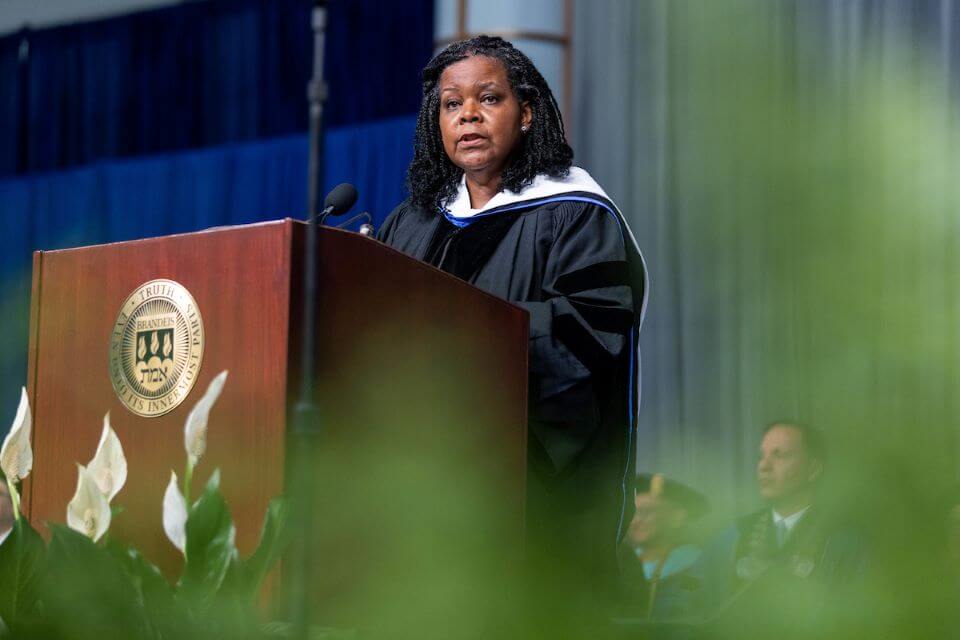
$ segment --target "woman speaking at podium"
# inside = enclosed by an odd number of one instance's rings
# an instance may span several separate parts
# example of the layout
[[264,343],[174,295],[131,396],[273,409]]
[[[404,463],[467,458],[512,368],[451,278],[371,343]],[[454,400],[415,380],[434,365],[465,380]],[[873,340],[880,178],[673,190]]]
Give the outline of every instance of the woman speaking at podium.
[[614,565],[625,507],[632,501],[633,431],[638,399],[636,341],[646,295],[644,267],[635,241],[618,209],[585,170],[572,166],[573,151],[567,142],[557,102],[541,74],[525,55],[501,38],[480,36],[451,44],[429,62],[423,72],[423,97],[416,128],[414,157],[406,177],[410,196],[391,213],[378,235],[385,243],[526,309],[530,313],[529,374],[530,419],[527,528],[530,535],[529,548],[551,564],[560,563],[582,578]]

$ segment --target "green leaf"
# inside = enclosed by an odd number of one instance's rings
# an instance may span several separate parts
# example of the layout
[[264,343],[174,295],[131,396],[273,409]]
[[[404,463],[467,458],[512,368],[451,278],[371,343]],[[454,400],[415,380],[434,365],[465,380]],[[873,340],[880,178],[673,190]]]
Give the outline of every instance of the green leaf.
[[0,546],[0,616],[9,628],[15,627],[20,619],[31,612],[36,604],[46,556],[46,550],[43,540],[31,527],[25,519],[21,518],[15,521],[13,528]]
[[259,543],[253,554],[246,560],[238,558],[233,562],[220,591],[222,606],[251,607],[258,597],[263,580],[284,551],[289,541],[289,529],[286,524],[288,507],[283,498],[275,498],[268,506],[264,521]]
[[267,574],[282,554],[290,540],[289,529],[287,525],[288,515],[288,504],[283,497],[272,499],[268,506],[258,546],[246,563],[246,570],[247,588],[252,595],[256,593]]
[[223,584],[232,564],[236,562],[235,527],[228,507],[219,489],[219,471],[215,471],[202,494],[190,509],[186,526],[186,560],[180,584],[180,595],[194,611],[201,611],[209,607]]
[[136,585],[141,603],[155,635],[162,638],[177,638],[191,624],[186,611],[176,602],[173,589],[159,569],[145,558],[134,548],[111,540],[107,548],[118,561]]
[[137,585],[117,558],[107,550],[98,546],[85,536],[63,526],[48,524],[52,533],[43,585],[44,618],[51,626],[51,636],[76,638],[98,638],[108,629],[113,637],[149,638],[154,637]]

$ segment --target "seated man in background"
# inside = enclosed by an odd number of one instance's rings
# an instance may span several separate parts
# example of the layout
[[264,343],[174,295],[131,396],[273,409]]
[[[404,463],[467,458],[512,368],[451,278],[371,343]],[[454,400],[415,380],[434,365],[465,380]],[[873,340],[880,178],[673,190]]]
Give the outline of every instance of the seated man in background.
[[626,599],[625,612],[630,615],[653,619],[670,619],[686,617],[690,591],[697,582],[689,576],[690,569],[698,559],[701,551],[691,531],[692,527],[709,509],[707,500],[702,494],[678,482],[664,478],[661,474],[639,474],[636,479],[634,498],[635,512],[624,541],[620,549],[620,565]]
[[764,430],[756,472],[760,495],[766,504],[762,509],[741,519],[706,545],[700,560],[691,572],[700,581],[694,605],[702,619],[719,627],[743,633],[761,628],[769,632],[785,628],[802,637],[823,627],[825,607],[860,575],[863,555],[859,537],[846,528],[838,525],[817,506],[818,489],[825,469],[826,451],[822,436],[813,428],[793,423],[774,423]]

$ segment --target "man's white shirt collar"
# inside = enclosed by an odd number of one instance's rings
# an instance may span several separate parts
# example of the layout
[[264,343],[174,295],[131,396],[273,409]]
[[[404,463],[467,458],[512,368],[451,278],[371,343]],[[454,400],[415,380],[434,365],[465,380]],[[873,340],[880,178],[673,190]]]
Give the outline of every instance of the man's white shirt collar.
[[791,532],[794,527],[810,508],[809,505],[807,507],[789,516],[783,517],[775,510],[773,510],[773,520],[775,527],[779,528],[782,525],[787,533]]

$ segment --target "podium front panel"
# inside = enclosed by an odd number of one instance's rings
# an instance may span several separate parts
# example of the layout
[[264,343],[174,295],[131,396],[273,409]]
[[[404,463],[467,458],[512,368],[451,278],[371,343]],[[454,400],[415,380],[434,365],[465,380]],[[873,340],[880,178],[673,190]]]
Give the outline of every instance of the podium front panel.
[[[230,370],[223,393],[210,415],[207,448],[193,479],[193,495],[197,496],[215,467],[221,469],[221,485],[238,525],[238,545],[246,553],[255,545],[268,500],[282,491],[289,311],[290,223],[280,222],[35,254],[29,393],[34,413],[34,470],[25,487],[24,509],[33,523],[65,522],[67,505],[76,488],[78,463],[86,465],[93,456],[99,440],[104,414],[110,412],[111,423],[123,446],[130,470],[125,488],[113,500],[124,509],[111,525],[111,535],[136,542],[148,557],[169,570],[179,565],[179,553],[165,538],[162,527],[162,496],[173,469],[182,480],[185,465],[184,424],[189,412],[217,372]],[[202,363],[192,391],[180,405],[163,416],[146,418],[133,413],[120,402],[110,381],[109,347],[117,316],[126,298],[145,282],[159,278],[170,279],[184,286],[196,301],[203,321],[205,340]]]

